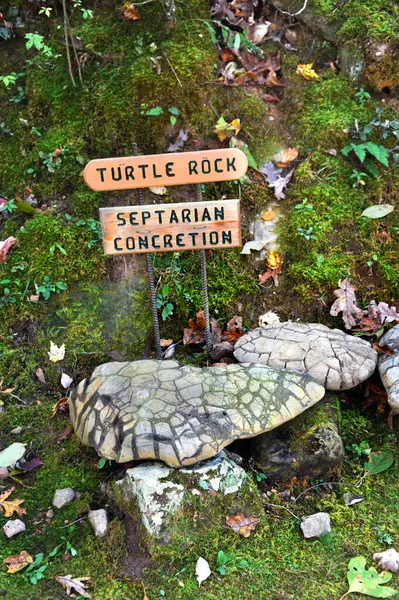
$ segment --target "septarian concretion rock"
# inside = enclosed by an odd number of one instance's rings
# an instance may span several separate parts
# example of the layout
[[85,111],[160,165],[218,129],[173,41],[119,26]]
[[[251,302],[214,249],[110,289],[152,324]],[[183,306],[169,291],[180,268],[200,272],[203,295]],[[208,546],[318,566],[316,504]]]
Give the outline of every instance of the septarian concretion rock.
[[95,368],[91,378],[80,382],[70,401],[70,412],[75,431],[83,443],[93,446],[101,456],[121,462],[142,459],[160,459],[170,466],[177,467],[193,464],[217,454],[224,447],[236,439],[249,438],[272,429],[293,418],[324,397],[324,389],[308,376],[299,373],[274,369],[260,365],[230,365],[205,368],[181,366],[175,361],[144,360],[130,363],[108,363]]
[[243,336],[236,342],[234,355],[240,363],[254,363],[263,364],[277,368],[293,369],[308,373],[320,384],[329,390],[337,390],[350,389],[368,378],[374,371],[377,361],[377,354],[367,341],[348,335],[337,329],[331,329],[321,324],[312,323],[308,324],[287,322],[268,325],[249,332]]
[[381,338],[380,343],[381,346],[387,345],[394,351],[395,355],[380,355],[378,368],[381,379],[386,389],[388,396],[388,402],[391,408],[392,414],[399,414],[399,325],[397,325],[391,329]]

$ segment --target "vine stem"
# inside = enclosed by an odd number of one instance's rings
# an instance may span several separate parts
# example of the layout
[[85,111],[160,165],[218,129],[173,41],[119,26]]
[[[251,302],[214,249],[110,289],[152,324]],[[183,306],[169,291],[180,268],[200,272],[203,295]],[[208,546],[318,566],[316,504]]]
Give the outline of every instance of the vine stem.
[[349,595],[350,591],[349,589],[339,600],[343,600],[345,597]]

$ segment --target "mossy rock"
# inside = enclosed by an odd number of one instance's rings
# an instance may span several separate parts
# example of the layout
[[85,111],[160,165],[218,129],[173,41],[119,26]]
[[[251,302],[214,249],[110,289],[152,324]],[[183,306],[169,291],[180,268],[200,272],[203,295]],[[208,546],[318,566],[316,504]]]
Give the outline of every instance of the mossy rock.
[[344,460],[344,446],[339,434],[339,403],[337,397],[328,394],[322,402],[278,429],[261,435],[252,440],[251,450],[256,466],[270,478],[275,481],[282,481],[289,480],[295,477],[299,479],[306,477],[313,479],[325,475]]

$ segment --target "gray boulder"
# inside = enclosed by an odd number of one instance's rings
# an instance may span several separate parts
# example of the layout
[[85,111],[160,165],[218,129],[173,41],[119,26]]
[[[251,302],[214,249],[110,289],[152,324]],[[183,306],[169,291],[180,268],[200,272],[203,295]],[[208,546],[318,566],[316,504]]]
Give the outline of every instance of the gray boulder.
[[76,433],[82,442],[95,448],[101,456],[121,462],[142,459],[162,460],[171,467],[187,466],[214,456],[234,440],[252,437],[279,426],[318,402],[324,395],[324,388],[307,375],[260,365],[230,365],[201,368],[181,366],[175,361],[144,360],[135,362],[120,362],[108,363],[96,368],[91,378],[81,382],[70,400],[70,415]]
[[339,406],[338,399],[329,395],[323,401],[280,428],[256,437],[251,440],[251,453],[256,467],[274,481],[285,481],[295,477],[299,479],[306,477],[315,478],[325,475],[332,469],[341,463],[345,455],[343,442],[339,434],[338,418],[339,414]]
[[241,363],[253,363],[262,364],[277,368],[291,369],[307,373],[328,390],[339,390],[350,389],[371,376],[375,369],[377,361],[377,353],[368,342],[357,337],[351,336],[338,329],[330,329],[324,325],[315,323],[306,324],[300,323],[285,322],[267,325],[249,332],[243,336],[236,342],[234,356]]

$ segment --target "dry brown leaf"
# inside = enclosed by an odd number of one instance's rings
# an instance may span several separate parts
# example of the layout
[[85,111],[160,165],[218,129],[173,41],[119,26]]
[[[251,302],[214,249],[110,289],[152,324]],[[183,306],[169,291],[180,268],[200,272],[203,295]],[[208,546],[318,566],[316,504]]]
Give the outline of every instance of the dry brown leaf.
[[29,555],[26,551],[21,551],[20,553],[8,557],[4,560],[4,564],[8,565],[7,573],[13,574],[23,569],[28,565],[33,563],[34,561],[33,557]]
[[229,62],[234,60],[235,58],[235,56],[233,52],[229,48],[225,48],[222,50],[222,54],[221,54],[223,62]]
[[275,219],[276,215],[277,214],[273,211],[271,211],[267,210],[267,211],[262,212],[260,216],[263,221],[270,221]]
[[244,335],[244,332],[242,328],[242,317],[238,316],[234,316],[227,324],[226,330],[223,334],[223,338],[224,340],[234,344],[240,337]]
[[140,14],[139,16],[138,10],[134,5],[133,3],[130,4],[126,3],[123,10],[122,15],[125,20],[136,20],[140,19]]
[[246,517],[243,513],[239,513],[235,515],[226,516],[226,525],[234,531],[234,532],[239,534],[246,538],[250,535],[251,531],[255,529],[256,525],[260,522],[260,518]]
[[53,405],[52,410],[52,412],[50,416],[50,419],[54,418],[60,409],[68,408],[68,402],[69,402],[68,398],[62,397],[57,403]]
[[160,339],[160,344],[162,348],[166,348],[173,344],[173,339]]
[[73,431],[73,427],[71,423],[69,423],[65,429],[56,437],[56,440],[57,444],[61,443],[61,442],[66,440],[71,434]]
[[395,352],[390,346],[386,344],[385,345],[381,345],[377,342],[373,344],[373,349],[377,351],[378,353],[389,356],[394,356]]
[[20,506],[24,501],[19,499],[11,500],[6,499],[12,494],[16,487],[13,487],[0,494],[0,506],[4,511],[3,517],[7,518],[12,517],[15,512],[19,517],[26,513],[26,509]]
[[282,150],[272,157],[277,166],[284,168],[288,166],[297,158],[298,154],[298,148],[287,148]]
[[91,597],[86,591],[87,587],[84,582],[90,581],[90,577],[79,577],[73,578],[71,574],[64,576],[58,576],[55,578],[66,590],[67,595],[70,596],[73,591],[87,599]]
[[337,317],[339,312],[342,312],[342,317],[346,329],[350,329],[358,324],[363,318],[363,312],[356,304],[357,301],[355,292],[356,288],[350,282],[349,278],[345,278],[343,281],[339,280],[339,288],[334,291],[334,294],[337,298],[330,309],[330,314]]
[[34,373],[37,378],[41,383],[46,384],[45,376],[42,368],[38,367]]

